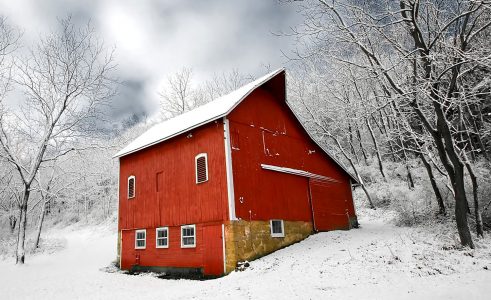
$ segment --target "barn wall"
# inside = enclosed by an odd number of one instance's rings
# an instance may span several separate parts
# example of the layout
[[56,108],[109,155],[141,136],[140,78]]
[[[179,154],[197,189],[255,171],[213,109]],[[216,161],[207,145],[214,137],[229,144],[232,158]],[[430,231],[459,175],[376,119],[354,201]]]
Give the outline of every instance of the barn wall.
[[[178,136],[167,141],[120,158],[119,215],[118,229],[122,234],[122,249],[121,268],[128,269],[134,265],[138,256],[140,266],[159,266],[195,268],[203,268],[209,274],[216,274],[218,268],[223,274],[223,258],[216,260],[217,249],[209,250],[203,246],[218,247],[207,238],[203,238],[204,234],[214,240],[221,239],[221,224],[228,219],[228,203],[224,140],[224,126],[222,121],[216,121],[185,134]],[[180,225],[197,224],[197,247],[190,249],[180,248]],[[209,180],[204,183],[196,184],[195,173],[195,156],[200,153],[207,153]],[[169,249],[155,249],[155,227],[170,227],[171,243]],[[136,229],[147,229],[147,248],[143,250],[134,250],[134,235]],[[136,197],[127,199],[127,178],[132,175],[136,176]],[[220,224],[220,232],[209,230],[213,224]],[[224,247],[220,241],[220,254]]]
[[219,275],[223,274],[223,257],[222,224],[218,223],[209,223],[205,224],[196,224],[196,248],[181,248],[181,241],[180,226],[169,226],[169,248],[156,248],[156,228],[146,228],[146,249],[135,249],[135,230],[122,230],[122,247],[121,268],[128,270],[139,270],[152,269],[150,267],[169,267],[167,271],[174,272],[190,272],[184,269],[199,269],[199,272],[208,275]]
[[309,201],[309,184],[307,178],[262,169],[260,164],[266,164],[303,170],[330,177],[339,182],[332,183],[330,188],[343,197],[350,217],[355,216],[348,175],[311,140],[289,109],[283,99],[277,99],[268,91],[273,89],[268,83],[252,93],[236,108],[228,116],[230,124],[236,214],[238,218],[246,220],[266,220],[277,218],[286,220],[307,221],[312,221],[312,214]]
[[[225,158],[223,124],[220,120],[191,131],[191,138],[184,134],[167,141],[120,158],[120,172],[119,229],[134,229],[221,221],[228,219],[228,206],[227,185],[225,167]],[[200,153],[208,153],[208,163],[209,179],[206,183],[196,184],[195,179],[195,156]],[[127,178],[132,175],[136,176],[136,197],[127,200]]]

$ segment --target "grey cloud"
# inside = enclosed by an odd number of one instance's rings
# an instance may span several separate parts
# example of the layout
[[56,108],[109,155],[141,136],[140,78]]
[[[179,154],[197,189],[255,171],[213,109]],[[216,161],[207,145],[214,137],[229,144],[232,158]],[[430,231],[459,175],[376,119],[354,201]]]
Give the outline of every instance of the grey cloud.
[[0,10],[16,25],[25,29],[25,39],[35,41],[38,35],[56,26],[56,19],[71,14],[76,21],[82,23],[90,18],[108,46],[115,45],[119,77],[124,83],[114,100],[109,115],[112,120],[118,122],[133,114],[146,113],[150,115],[158,109],[158,89],[167,76],[185,66],[193,68],[195,80],[205,80],[216,74],[236,68],[243,74],[259,75],[265,71],[263,65],[270,65],[274,68],[284,65],[285,59],[281,54],[281,50],[287,51],[292,48],[292,42],[289,38],[273,36],[272,32],[279,32],[299,23],[300,18],[296,13],[295,4],[280,4],[274,0],[250,0],[246,1],[224,0],[198,1],[185,0],[179,1],[133,1],[109,0],[99,1],[51,0],[47,1],[25,0],[1,0]]

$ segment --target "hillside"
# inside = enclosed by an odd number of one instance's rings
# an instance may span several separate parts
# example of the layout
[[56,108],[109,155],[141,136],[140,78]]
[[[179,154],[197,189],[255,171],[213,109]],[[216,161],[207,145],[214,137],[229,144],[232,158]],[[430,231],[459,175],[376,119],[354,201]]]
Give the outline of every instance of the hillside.
[[361,228],[349,231],[336,231],[316,234],[301,242],[255,261],[244,272],[236,272],[219,279],[203,281],[158,279],[154,274],[129,275],[108,272],[107,268],[115,256],[116,233],[114,223],[96,227],[53,229],[47,233],[46,245],[57,245],[63,249],[52,247],[31,257],[24,266],[15,266],[11,260],[0,261],[0,278],[2,299],[32,299],[36,298],[55,299],[218,299],[226,298],[241,299],[322,299],[333,297],[348,299],[456,299],[485,299],[491,292],[491,250],[489,237],[477,242],[478,250],[458,249],[458,241],[455,236],[442,234],[445,225],[435,224],[431,234],[426,227],[395,227],[390,212],[376,211],[359,211]]

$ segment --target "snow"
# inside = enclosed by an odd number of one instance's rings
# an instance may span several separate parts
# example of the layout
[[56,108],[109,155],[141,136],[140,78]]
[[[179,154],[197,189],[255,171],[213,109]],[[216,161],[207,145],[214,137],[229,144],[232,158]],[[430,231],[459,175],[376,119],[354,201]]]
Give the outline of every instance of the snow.
[[43,253],[28,257],[25,266],[15,266],[11,260],[0,262],[0,294],[2,299],[219,299],[227,298],[240,299],[325,299],[329,298],[356,299],[488,299],[491,289],[491,267],[491,253],[489,239],[478,242],[480,249],[454,249],[451,235],[442,237],[439,230],[428,234],[428,228],[403,228],[392,225],[377,212],[375,216],[368,214],[360,220],[362,227],[351,231],[336,231],[316,234],[303,241],[252,262],[243,272],[236,272],[219,279],[203,281],[158,279],[150,273],[136,276],[119,273],[110,273],[104,270],[115,258],[117,234],[114,227],[94,227],[79,229],[66,228],[49,232],[47,239],[66,239],[66,248],[54,253]]
[[171,138],[188,130],[195,128],[227,115],[234,108],[248,95],[257,88],[284,70],[285,69],[281,68],[270,73],[226,95],[216,99],[204,105],[178,116],[158,124],[152,127],[117,153],[114,157],[120,157]]
[[333,182],[340,182],[332,178],[312,173],[302,170],[294,169],[285,167],[273,166],[274,165],[261,164],[261,168],[264,169],[283,173],[299,175],[300,176],[311,178]]

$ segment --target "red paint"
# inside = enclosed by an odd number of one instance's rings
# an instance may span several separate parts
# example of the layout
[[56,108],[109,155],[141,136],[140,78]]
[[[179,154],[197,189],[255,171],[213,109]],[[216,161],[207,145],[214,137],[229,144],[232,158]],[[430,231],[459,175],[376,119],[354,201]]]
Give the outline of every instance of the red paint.
[[354,215],[349,213],[348,197],[344,192],[340,183],[324,182],[316,180],[310,180],[309,183],[311,194],[314,218],[314,226],[317,231],[326,231],[338,229],[344,229],[349,228],[349,217]]
[[[232,158],[235,193],[235,205],[237,217],[247,220],[267,220],[275,218],[287,220],[312,221],[312,210],[309,197],[309,180],[304,177],[262,169],[259,165],[264,164],[301,170],[329,177],[338,181],[323,189],[314,188],[315,202],[313,215],[319,215],[318,223],[326,223],[316,229],[321,230],[329,230],[333,228],[349,228],[347,223],[342,226],[338,217],[334,217],[341,208],[338,207],[342,201],[342,210],[350,216],[354,216],[354,210],[351,192],[350,177],[314,143],[303,129],[283,99],[270,92],[275,89],[270,81],[253,92],[233,111],[229,114],[230,128],[232,134],[232,145],[239,145],[232,150]],[[324,217],[320,216],[322,210],[330,211]],[[330,195],[337,195],[333,199]],[[330,212],[332,208],[336,212]]]
[[[119,229],[122,233],[121,268],[128,269],[134,265],[201,268],[205,274],[219,275],[223,273],[223,246],[222,225],[229,220],[223,120],[219,119],[191,131],[192,136],[187,132],[163,142],[120,158]],[[348,218],[355,215],[351,193],[350,176],[313,142],[285,103],[285,73],[281,72],[249,95],[226,117],[229,121],[232,153],[232,168],[235,198],[235,213],[238,218],[248,220],[264,220],[277,219],[311,222],[314,218],[316,230],[329,230],[349,227]],[[262,169],[261,163],[306,171],[335,179],[337,183],[320,183],[309,178]],[[195,183],[195,156],[201,153],[207,153],[209,178],[207,182],[199,184]],[[196,224],[196,248],[181,248],[180,225]],[[169,227],[169,248],[155,248],[155,227]],[[147,229],[146,249],[140,250],[135,249],[135,229]],[[136,176],[136,196],[127,200],[127,178],[132,175]]]
[[[192,138],[184,134],[167,141],[120,158],[120,177],[119,230],[123,230],[122,253],[122,269],[130,269],[134,263],[136,254],[140,255],[140,266],[165,266],[199,268],[203,267],[205,245],[219,240],[219,246],[222,250],[221,231],[213,237],[208,232],[206,240],[203,235],[203,227],[208,224],[221,224],[228,219],[228,205],[223,130],[223,122],[213,122],[192,131]],[[199,184],[195,184],[195,156],[200,153],[208,153],[209,181]],[[196,248],[181,248],[180,225],[196,224],[197,244]],[[155,228],[169,226],[169,249],[156,249],[155,244]],[[134,229],[147,229],[147,246],[145,250],[134,250]],[[127,200],[127,177],[132,175],[136,177],[136,197]],[[223,274],[223,257],[220,250],[221,270],[217,273],[216,268],[209,274]]]

